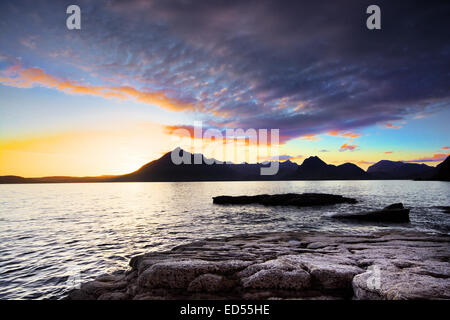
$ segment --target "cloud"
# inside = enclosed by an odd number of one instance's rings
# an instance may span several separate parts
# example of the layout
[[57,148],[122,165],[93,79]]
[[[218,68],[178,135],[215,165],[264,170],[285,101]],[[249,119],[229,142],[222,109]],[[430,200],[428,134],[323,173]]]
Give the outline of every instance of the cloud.
[[38,37],[36,36],[28,36],[20,40],[20,43],[24,46],[30,49],[36,49],[36,40],[38,40]]
[[166,125],[164,128],[164,133],[172,136],[176,138],[200,139],[205,143],[209,143],[213,142],[226,144],[235,143],[240,145],[253,146],[261,146],[280,145],[284,143],[281,136],[278,142],[272,141],[272,136],[270,131],[264,136],[260,130],[227,129],[214,127],[205,127],[186,125]]
[[383,153],[387,154],[392,154],[394,152],[392,151],[387,151]]
[[439,162],[445,160],[450,154],[446,153],[448,154],[434,154],[433,156],[410,160],[403,160],[403,162],[409,163],[413,163],[432,162]]
[[402,128],[402,126],[394,125],[391,123],[387,123],[384,125],[386,128],[393,129],[398,129]]
[[300,137],[301,140],[312,141],[318,141],[319,139],[320,138],[315,135],[317,134],[306,134]]
[[103,97],[108,99],[113,98],[123,100],[134,100],[146,104],[155,105],[159,107],[173,111],[192,111],[197,110],[195,106],[177,99],[168,97],[163,91],[146,91],[127,86],[96,86],[68,79],[59,78],[49,74],[39,68],[22,68],[19,64],[8,68],[1,72],[0,82],[5,85],[22,88],[29,88],[37,86],[52,88],[71,94],[80,94]]
[[[63,53],[70,48],[70,57],[79,68],[96,74],[101,78],[117,79],[120,83],[137,91],[109,87],[108,94],[98,92],[95,87],[79,88],[102,97],[130,98],[143,103],[156,104],[174,111],[197,111],[204,120],[216,121],[222,127],[279,129],[284,141],[313,134],[318,135],[335,130],[351,140],[358,137],[350,135],[358,129],[382,123],[397,123],[411,117],[439,112],[448,107],[450,96],[448,75],[441,71],[450,69],[449,48],[444,38],[448,29],[448,4],[411,1],[407,3],[382,0],[376,3],[384,10],[382,31],[374,33],[363,27],[367,3],[355,1],[343,5],[336,1],[281,1],[271,0],[216,1],[140,0],[78,1],[83,9],[83,29],[89,32],[68,33],[60,27],[60,18],[52,12],[64,12],[64,4],[52,1],[41,1],[40,19],[28,19],[37,12],[25,1],[2,6],[4,28],[0,46],[18,56],[13,43],[26,38],[28,30],[43,30],[36,50],[53,59],[53,67],[45,70],[55,70],[66,58]],[[72,93],[77,89],[69,87],[64,92]]]
[[280,155],[278,156],[272,156],[264,157],[260,157],[260,160],[265,161],[274,161],[272,160],[281,161],[288,161],[286,160],[295,161],[304,158],[304,156],[302,155],[290,156],[292,155]]
[[346,143],[344,143],[340,148],[339,150],[340,152],[348,150],[351,151],[355,150],[357,147],[357,145],[350,145]]
[[450,149],[450,147],[448,146],[443,146],[445,147],[441,147],[441,149],[446,150]]
[[371,165],[376,163],[374,162],[373,162],[362,160],[360,160],[356,162],[357,164],[364,165]]
[[362,135],[354,132],[341,132],[337,130],[332,130],[326,133],[331,136],[338,136],[340,137],[349,138],[351,142],[352,141],[356,138],[360,137]]

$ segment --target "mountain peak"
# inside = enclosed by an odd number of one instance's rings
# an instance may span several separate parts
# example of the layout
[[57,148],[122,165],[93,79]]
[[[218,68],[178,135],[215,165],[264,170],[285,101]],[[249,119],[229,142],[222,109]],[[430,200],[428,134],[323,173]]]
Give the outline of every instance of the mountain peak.
[[327,164],[317,156],[311,156],[304,160],[302,165],[315,165],[326,166]]

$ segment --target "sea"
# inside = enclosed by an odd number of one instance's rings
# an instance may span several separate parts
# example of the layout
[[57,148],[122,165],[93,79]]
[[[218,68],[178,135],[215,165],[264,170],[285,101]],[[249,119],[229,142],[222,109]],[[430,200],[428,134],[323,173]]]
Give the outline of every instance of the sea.
[[[450,234],[450,215],[437,207],[450,205],[450,182],[389,180],[385,181],[336,181],[194,182],[92,183],[27,184],[0,185],[0,299],[62,299],[69,290],[84,282],[106,273],[127,269],[129,259],[133,256],[147,252],[169,250],[175,246],[206,238],[263,232],[310,231],[340,232],[362,234],[383,230],[417,230],[437,234]],[[285,206],[267,207],[260,205],[213,205],[212,197],[220,195],[246,195],[314,192],[337,194],[358,199],[358,204],[340,204],[331,206],[298,208]],[[394,224],[390,223],[346,222],[334,219],[331,215],[342,212],[353,212],[380,209],[390,204],[399,202],[411,210],[409,223]]]

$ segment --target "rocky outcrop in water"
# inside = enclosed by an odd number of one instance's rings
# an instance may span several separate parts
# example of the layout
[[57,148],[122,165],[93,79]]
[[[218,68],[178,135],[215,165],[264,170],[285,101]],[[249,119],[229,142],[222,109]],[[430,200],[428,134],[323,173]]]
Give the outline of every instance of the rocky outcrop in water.
[[100,277],[93,281],[82,284],[80,289],[74,290],[68,295],[69,299],[219,299],[411,299],[450,299],[450,237],[413,232],[389,232],[363,235],[334,234],[319,232],[289,232],[237,236],[223,239],[210,239],[176,247],[170,251],[149,253],[132,258],[130,262],[131,269]]
[[317,193],[308,193],[298,194],[291,193],[287,194],[280,194],[270,195],[266,194],[251,196],[221,196],[213,197],[213,203],[218,204],[237,204],[241,205],[248,204],[261,204],[267,206],[296,206],[300,207],[309,206],[320,206],[337,204],[342,203],[357,203],[357,200],[352,198],[347,198],[340,195]]
[[445,213],[450,213],[450,206],[436,206],[434,207],[440,210]]
[[402,203],[397,203],[388,206],[381,210],[371,211],[366,212],[346,213],[341,213],[332,215],[333,218],[348,220],[371,221],[382,222],[409,222],[409,215],[410,209],[405,209]]

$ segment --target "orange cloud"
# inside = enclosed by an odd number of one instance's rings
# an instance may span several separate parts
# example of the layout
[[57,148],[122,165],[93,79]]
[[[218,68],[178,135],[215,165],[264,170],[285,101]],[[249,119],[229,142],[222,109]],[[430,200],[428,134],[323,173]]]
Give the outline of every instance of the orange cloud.
[[185,102],[178,99],[169,97],[162,91],[148,91],[140,90],[127,86],[96,86],[87,84],[83,84],[72,80],[59,78],[46,73],[45,71],[39,68],[28,68],[24,69],[20,66],[16,66],[6,69],[1,74],[5,77],[0,77],[0,84],[22,88],[28,88],[36,86],[41,86],[56,89],[71,94],[82,94],[95,96],[99,96],[105,98],[113,98],[123,100],[134,100],[146,104],[156,105],[162,108],[174,111],[191,111],[198,110],[200,107]]
[[307,135],[303,135],[300,139],[310,141],[316,141],[320,139],[315,135],[317,134],[305,134]]
[[441,149],[446,150],[450,149],[450,147],[448,146],[443,146],[445,147],[441,147]]
[[433,156],[420,158],[418,159],[410,160],[406,160],[402,162],[439,162],[445,160],[450,154],[434,154]]
[[340,132],[341,131],[337,131],[333,130],[334,131],[330,131],[329,130],[328,135],[335,136],[339,136]]
[[375,163],[376,162],[372,162],[363,160],[360,160],[356,162],[357,164],[364,165],[371,165]]
[[345,137],[353,139],[361,136],[361,134],[349,132],[343,134],[340,136]]
[[401,126],[393,125],[392,123],[386,123],[385,126],[386,128],[393,129],[399,129],[403,127]]
[[383,153],[387,154],[392,154],[394,152],[392,151],[387,151]]
[[345,151],[347,150],[352,151],[356,149],[357,147],[357,145],[350,145],[346,143],[345,143],[341,146],[339,151]]
[[329,131],[327,134],[331,136],[338,136],[347,138],[351,138],[349,139],[352,140],[361,136],[362,135],[357,133],[351,132],[347,132],[341,133],[341,131],[335,130],[331,130],[333,131]]

